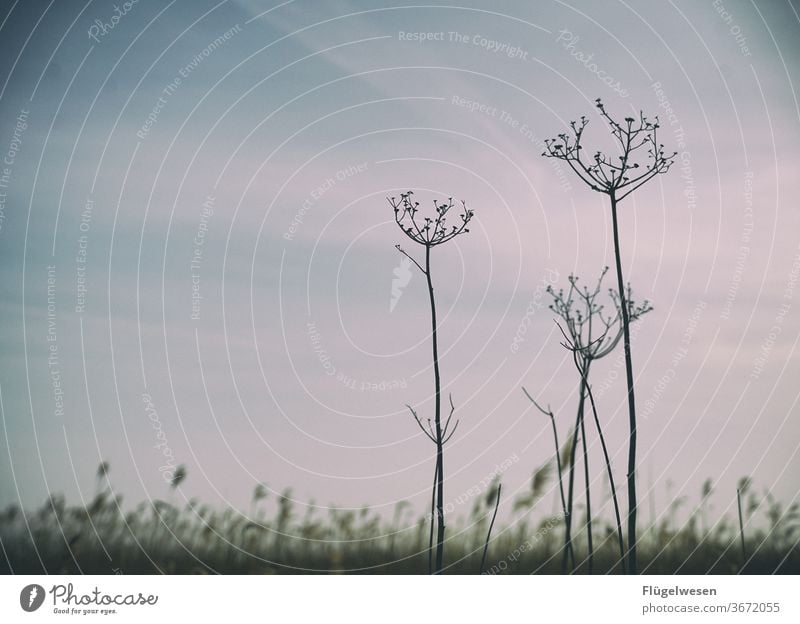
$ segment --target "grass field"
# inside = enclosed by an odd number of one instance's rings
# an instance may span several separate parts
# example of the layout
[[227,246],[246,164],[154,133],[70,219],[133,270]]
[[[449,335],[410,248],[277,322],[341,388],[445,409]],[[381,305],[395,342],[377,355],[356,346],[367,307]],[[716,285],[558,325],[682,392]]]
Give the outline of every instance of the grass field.
[[[26,512],[13,505],[0,513],[1,566],[3,573],[189,574],[224,573],[368,573],[427,574],[429,527],[427,517],[414,517],[409,505],[400,503],[389,521],[367,508],[355,511],[307,507],[299,514],[288,491],[274,501],[265,501],[265,490],[255,490],[251,512],[213,509],[193,501],[181,507],[166,501],[145,502],[129,510],[107,489],[98,488],[97,496],[86,506],[68,506],[62,497],[53,495],[40,509]],[[744,546],[741,540],[738,519],[725,517],[707,527],[702,503],[679,524],[678,501],[653,525],[640,528],[640,571],[645,574],[739,574],[800,573],[800,512],[797,504],[785,507],[766,494],[762,498],[749,491],[744,504]],[[485,574],[561,573],[562,517],[543,517],[535,496],[528,495],[502,503],[514,506],[513,520],[494,528],[485,567]],[[476,500],[469,516],[449,519],[445,556],[445,573],[478,574],[494,499],[491,492]],[[595,573],[618,573],[618,549],[612,524],[595,517]],[[586,571],[586,542],[583,522],[577,518],[575,551],[579,574]]]

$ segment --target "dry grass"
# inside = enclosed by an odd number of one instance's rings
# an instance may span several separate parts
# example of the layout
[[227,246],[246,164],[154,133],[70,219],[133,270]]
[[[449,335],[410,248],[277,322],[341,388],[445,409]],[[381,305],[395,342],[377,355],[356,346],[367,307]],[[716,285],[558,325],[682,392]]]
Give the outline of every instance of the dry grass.
[[[128,511],[107,490],[99,493],[88,506],[67,506],[62,497],[54,496],[38,510],[27,513],[13,506],[0,513],[1,564],[3,573],[184,573],[371,573],[426,574],[429,528],[427,516],[414,520],[408,505],[401,503],[389,521],[367,508],[357,511],[310,508],[298,515],[288,491],[273,501],[265,501],[263,488],[256,488],[252,510],[247,515],[232,509],[218,510],[192,502],[181,508],[160,500]],[[673,505],[657,524],[640,533],[640,572],[645,573],[800,573],[800,513],[796,504],[786,509],[767,495],[761,499],[749,494],[745,524],[748,562],[743,566],[738,520],[725,518],[704,529],[702,503],[683,525],[677,524],[678,505]],[[562,517],[537,518],[537,500],[542,489],[541,477],[531,482],[540,492],[522,494],[516,501],[504,500],[501,506],[514,510],[514,520],[496,528],[488,549],[485,571],[499,574],[559,573],[563,535]],[[469,516],[453,523],[447,541],[446,573],[473,574],[478,572],[494,500],[488,496],[477,499]],[[599,518],[595,525],[594,573],[607,573],[619,560],[613,523]],[[574,542],[578,572],[586,572],[586,536],[578,534]],[[272,502],[269,515],[264,508]]]

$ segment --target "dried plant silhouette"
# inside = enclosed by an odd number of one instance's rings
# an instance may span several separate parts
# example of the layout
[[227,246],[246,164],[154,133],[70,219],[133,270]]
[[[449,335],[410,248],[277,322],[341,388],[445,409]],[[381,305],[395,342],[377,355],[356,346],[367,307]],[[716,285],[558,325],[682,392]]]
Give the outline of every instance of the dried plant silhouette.
[[742,567],[744,567],[747,561],[747,555],[745,542],[742,503],[742,495],[746,492],[749,487],[749,480],[746,478],[742,478],[736,490],[737,496],[737,504],[739,528],[739,533],[742,558]]
[[[531,395],[524,386],[522,388],[524,394],[541,413],[549,417],[551,424],[553,434],[555,450],[555,461],[557,469],[558,484],[562,508],[562,512],[566,528],[566,521],[571,512],[568,508],[563,485],[563,475],[561,453],[561,449],[559,443],[558,430],[555,421],[555,417],[549,405],[545,410]],[[572,557],[572,563],[574,569],[574,556],[572,556],[571,544],[565,544],[562,567],[562,573],[566,571],[566,563],[567,557]],[[566,462],[571,462],[570,456],[565,456]]]
[[620,152],[613,156],[597,151],[590,157],[586,157],[582,143],[584,131],[590,121],[584,116],[570,123],[570,133],[560,133],[557,138],[545,140],[546,148],[542,155],[566,162],[580,180],[593,190],[607,195],[610,202],[618,292],[621,303],[624,353],[625,357],[629,422],[627,485],[628,493],[628,543],[627,556],[629,573],[637,574],[636,547],[637,506],[636,487],[636,460],[637,426],[628,311],[625,301],[625,283],[622,272],[618,220],[618,206],[628,196],[658,175],[667,173],[674,161],[677,152],[667,155],[662,144],[658,142],[658,116],[652,122],[641,112],[638,120],[627,116],[622,123],[617,122],[606,110],[602,102],[598,97],[596,106],[602,119],[606,122]]
[[455,216],[456,223],[447,223],[455,205],[451,197],[445,202],[433,200],[434,213],[430,216],[420,214],[419,203],[413,199],[413,190],[400,195],[399,200],[394,197],[386,198],[394,211],[395,221],[408,238],[424,248],[424,266],[398,244],[396,248],[405,256],[425,275],[429,296],[431,319],[431,332],[435,395],[435,405],[433,426],[428,418],[426,429],[413,407],[407,406],[421,430],[436,445],[436,458],[432,496],[432,516],[434,505],[437,523],[436,550],[435,565],[431,565],[433,540],[433,516],[431,520],[431,530],[429,548],[429,572],[440,573],[443,565],[445,525],[444,508],[444,446],[456,431],[459,420],[450,426],[455,409],[450,395],[450,413],[443,424],[441,413],[441,379],[439,365],[436,306],[431,267],[431,252],[434,247],[444,244],[469,231],[468,226],[474,214],[462,200],[461,205],[462,211]]
[[482,574],[484,573],[489,544],[491,538],[491,534],[495,523],[500,501],[502,487],[502,483],[498,482],[497,487],[492,489],[487,497],[488,500],[492,496],[494,496],[494,510],[487,534],[482,556],[479,573]]
[[[296,513],[290,488],[268,498],[265,486],[256,485],[251,498],[254,502],[249,515],[229,506],[217,508],[193,498],[177,504],[151,497],[126,509],[106,467],[104,474],[105,486],[84,504],[68,505],[64,496],[54,493],[38,508],[27,511],[13,504],[0,510],[0,573],[7,574],[129,574],[361,573],[418,574],[425,561],[428,542],[426,517],[413,515],[413,506],[400,500],[391,519],[369,507],[357,510],[308,503],[305,514]],[[447,572],[472,575],[481,567],[486,574],[557,574],[561,535],[556,529],[561,517],[519,518],[497,531],[499,519],[488,534],[492,545],[488,552],[486,522],[498,500],[499,482],[494,482],[483,496],[477,497],[470,516],[455,523],[452,535],[448,535],[448,550],[453,556]],[[660,515],[659,524],[644,534],[640,555],[643,574],[733,574],[746,569],[739,546],[742,525],[724,516],[705,534],[676,514],[683,496]],[[744,516],[748,523],[747,573],[758,574],[796,574],[800,569],[800,509],[796,502],[785,508],[765,493],[758,496],[744,479],[740,488]],[[510,501],[515,509],[529,509],[546,487],[548,462],[533,474],[531,492],[524,492]],[[597,547],[596,568],[608,573],[619,563],[613,549]],[[761,519],[750,524],[750,517],[758,510]],[[161,492],[168,494],[172,488],[167,482]],[[90,490],[93,476],[87,473]]]
[[[614,477],[606,442],[589,381],[592,364],[613,352],[622,337],[622,301],[613,289],[607,291],[613,304],[613,312],[606,314],[605,307],[599,300],[604,278],[609,270],[605,266],[594,287],[580,286],[578,276],[572,275],[568,276],[569,288],[556,291],[550,286],[547,290],[554,300],[549,306],[558,318],[557,323],[564,339],[562,345],[571,352],[574,364],[579,375],[579,403],[574,431],[571,438],[572,444],[569,471],[569,491],[567,501],[565,551],[572,548],[570,543],[573,500],[574,474],[577,440],[581,438],[584,462],[585,493],[587,510],[588,560],[590,573],[593,567],[593,552],[591,506],[587,444],[584,422],[586,399],[589,400],[604,457],[615,513],[621,568],[625,572],[624,546],[620,512]],[[629,284],[624,299],[630,321],[635,321],[651,310],[652,306],[646,300],[639,306],[634,301]],[[567,551],[563,556],[566,562]]]
[[562,467],[564,463],[569,464],[574,470],[574,449],[572,444],[568,441],[563,460],[561,456],[562,451],[559,443],[558,432],[554,415],[549,405],[546,409],[539,404],[527,390],[524,386],[523,389],[524,394],[541,413],[549,417],[552,428],[555,450],[555,461],[557,469],[558,483],[565,529],[565,541],[562,553],[561,574],[566,573],[568,565],[571,561],[571,569],[575,571],[575,561],[571,535],[571,528],[572,498],[570,489],[570,499],[567,503],[563,483],[563,471]]

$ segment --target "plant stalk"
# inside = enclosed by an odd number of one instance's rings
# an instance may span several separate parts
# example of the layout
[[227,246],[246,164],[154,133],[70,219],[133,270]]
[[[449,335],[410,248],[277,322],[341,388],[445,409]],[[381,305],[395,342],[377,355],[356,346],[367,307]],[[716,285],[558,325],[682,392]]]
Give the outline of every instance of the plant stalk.
[[591,386],[587,384],[587,391],[595,422],[600,439],[606,465],[611,490],[617,528],[618,539],[620,554],[620,563],[624,575],[626,569],[626,565],[624,547],[624,540],[622,531],[620,511],[612,469],[604,435],[601,427],[592,391]]
[[589,574],[593,574],[593,557],[594,553],[593,544],[592,521],[590,490],[590,483],[589,466],[585,425],[584,419],[586,378],[582,377],[581,383],[580,416],[581,439],[584,464],[585,495],[586,501],[586,523],[587,537],[588,559],[588,570]]
[[443,558],[445,529],[443,484],[444,480],[443,453],[443,437],[441,421],[441,387],[438,354],[437,324],[434,291],[431,274],[431,265],[430,260],[431,246],[426,244],[426,253],[425,257],[426,267],[425,271],[430,301],[432,329],[432,352],[434,372],[435,392],[435,436],[437,463],[436,510],[438,523],[437,534],[436,559],[434,573],[437,574],[441,573],[443,566]]
[[490,538],[497,514],[500,500],[502,484],[500,483],[497,490],[494,512],[492,518],[488,531],[483,552],[480,569],[480,574],[483,574],[487,555]]
[[580,409],[577,414],[571,442],[567,503],[567,512],[565,518],[565,542],[564,553],[562,559],[562,573],[566,573],[567,562],[571,559],[572,571],[575,572],[575,564],[574,549],[572,543],[572,517],[574,494],[574,485],[575,459],[577,451],[577,447],[580,431]]
[[636,546],[637,524],[636,468],[637,424],[636,418],[633,371],[632,363],[628,308],[625,296],[625,289],[622,271],[620,249],[617,212],[617,200],[612,190],[610,195],[616,270],[622,317],[624,349],[627,386],[627,394],[629,413],[629,446],[627,476],[628,502],[628,515],[627,519],[628,529],[628,574],[637,574],[637,551]]
[[743,519],[741,497],[741,492],[739,488],[737,488],[737,496],[738,516],[740,528],[740,535],[742,555],[742,562],[743,569],[747,560],[745,544],[744,532],[743,525]]
[[439,467],[438,461],[437,460],[435,471],[431,499],[431,507],[429,519],[430,521],[430,526],[428,552],[428,570],[429,574],[433,574],[433,547],[435,518],[435,506],[438,477]]

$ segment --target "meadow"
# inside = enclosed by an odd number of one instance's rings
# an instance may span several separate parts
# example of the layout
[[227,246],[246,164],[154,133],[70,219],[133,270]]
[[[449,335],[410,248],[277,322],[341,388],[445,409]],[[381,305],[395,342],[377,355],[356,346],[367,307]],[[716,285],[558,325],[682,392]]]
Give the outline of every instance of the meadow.
[[[388,520],[369,508],[355,510],[304,506],[301,513],[289,490],[272,499],[262,485],[254,490],[250,510],[216,509],[193,500],[178,506],[178,485],[166,499],[141,503],[128,510],[119,495],[114,494],[102,465],[96,495],[85,505],[68,505],[62,496],[53,495],[38,509],[26,512],[14,505],[0,512],[0,564],[3,573],[184,574],[284,574],[311,573],[428,574],[430,528],[429,515],[415,515],[409,504],[400,502]],[[676,498],[650,525],[641,527],[639,540],[640,574],[800,574],[800,511],[797,504],[783,506],[767,493],[758,494],[746,484],[743,500],[744,541],[737,517],[708,521],[708,484],[699,495],[697,504],[689,510],[685,498]],[[561,572],[564,534],[563,516],[544,513],[552,482],[540,468],[531,480],[531,489],[512,500],[502,499],[502,507],[509,506],[510,518],[491,533],[483,574],[557,574]],[[497,484],[474,501],[470,513],[458,518],[448,516],[444,574],[478,574],[498,489]],[[610,518],[594,517],[594,574],[621,573],[614,528]],[[585,524],[578,506],[572,542],[576,558],[576,573],[587,573]]]

